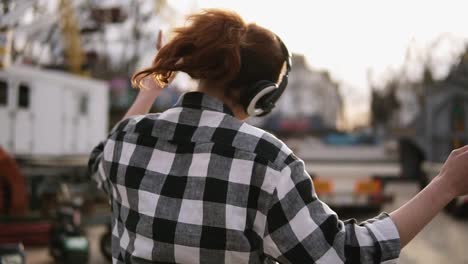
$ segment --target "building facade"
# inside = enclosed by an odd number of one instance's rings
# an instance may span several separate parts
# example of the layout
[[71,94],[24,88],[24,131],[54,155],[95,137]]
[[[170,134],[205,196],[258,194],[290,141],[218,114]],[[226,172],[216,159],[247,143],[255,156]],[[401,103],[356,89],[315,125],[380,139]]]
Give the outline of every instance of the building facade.
[[338,84],[332,80],[328,72],[315,70],[309,67],[304,56],[300,55],[293,55],[292,70],[290,74],[288,87],[280,101],[276,110],[278,114],[285,118],[309,118],[315,116],[322,120],[324,125],[329,128],[336,128],[343,115],[343,102],[341,94],[339,92]]

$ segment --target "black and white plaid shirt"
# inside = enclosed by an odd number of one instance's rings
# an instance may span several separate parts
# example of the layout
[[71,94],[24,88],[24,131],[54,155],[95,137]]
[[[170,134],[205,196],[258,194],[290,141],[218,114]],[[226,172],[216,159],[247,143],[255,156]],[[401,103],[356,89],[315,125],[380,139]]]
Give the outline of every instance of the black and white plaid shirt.
[[113,225],[112,253],[114,263],[264,263],[273,259],[281,263],[396,263],[400,252],[399,233],[387,213],[359,225],[354,221],[340,221],[335,213],[317,198],[311,178],[305,170],[303,161],[296,157],[286,145],[270,134],[235,118],[230,110],[218,100],[198,92],[191,92],[182,96],[174,107],[162,113],[136,116],[120,122],[112,131],[107,139],[95,148],[91,155],[89,165],[93,179],[109,194],[112,203]]

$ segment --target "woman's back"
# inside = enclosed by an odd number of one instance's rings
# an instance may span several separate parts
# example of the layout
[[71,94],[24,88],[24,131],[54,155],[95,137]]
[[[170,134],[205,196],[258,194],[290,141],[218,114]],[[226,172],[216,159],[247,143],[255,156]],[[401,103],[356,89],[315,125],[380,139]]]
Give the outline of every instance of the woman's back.
[[234,118],[231,111],[217,99],[200,92],[184,94],[176,106],[160,114],[135,116],[123,121],[114,128],[107,140],[94,149],[90,161],[90,167],[93,178],[108,194],[112,202],[113,226],[112,252],[114,263],[144,263],[153,262],[176,263],[261,263],[268,259],[289,263],[362,263],[383,262],[394,263],[399,254],[399,237],[397,229],[388,215],[384,214],[359,226],[353,221],[340,221],[335,213],[317,198],[311,179],[305,170],[303,162],[292,154],[282,142],[269,134]]
[[187,93],[176,106],[160,114],[134,117],[122,122],[113,132],[104,147],[103,171],[110,179],[108,186],[113,201],[112,208],[115,221],[113,225],[113,254],[116,259],[135,262],[139,259],[167,262],[190,263],[250,263],[260,262],[263,255],[262,242],[266,217],[277,174],[272,167],[276,159],[285,159],[288,154],[280,151],[281,143],[267,133],[234,118],[230,112],[220,101],[200,93]]

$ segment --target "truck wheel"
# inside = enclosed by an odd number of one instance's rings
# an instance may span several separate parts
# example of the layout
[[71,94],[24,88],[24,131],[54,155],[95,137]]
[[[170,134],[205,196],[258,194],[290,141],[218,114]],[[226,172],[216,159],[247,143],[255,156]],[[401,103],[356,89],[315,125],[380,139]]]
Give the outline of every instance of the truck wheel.
[[422,166],[425,159],[424,151],[420,148],[414,140],[410,138],[401,138],[399,141],[399,161],[400,163],[402,176],[407,179],[412,180],[419,182],[421,188],[424,188],[427,183],[427,178],[423,170]]

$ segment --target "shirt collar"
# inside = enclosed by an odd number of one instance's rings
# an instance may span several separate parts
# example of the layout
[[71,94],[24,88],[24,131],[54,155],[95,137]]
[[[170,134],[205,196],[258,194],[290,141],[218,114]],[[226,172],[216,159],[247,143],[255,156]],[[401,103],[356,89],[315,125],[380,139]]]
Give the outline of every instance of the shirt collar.
[[224,113],[229,115],[234,116],[234,115],[231,109],[221,101],[218,99],[201,92],[188,92],[182,95],[181,95],[177,102],[174,106],[177,107],[185,107],[198,109],[205,110],[211,110]]

